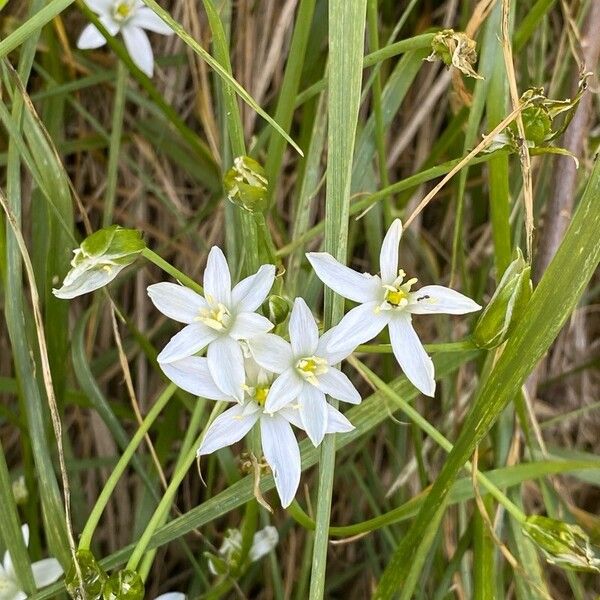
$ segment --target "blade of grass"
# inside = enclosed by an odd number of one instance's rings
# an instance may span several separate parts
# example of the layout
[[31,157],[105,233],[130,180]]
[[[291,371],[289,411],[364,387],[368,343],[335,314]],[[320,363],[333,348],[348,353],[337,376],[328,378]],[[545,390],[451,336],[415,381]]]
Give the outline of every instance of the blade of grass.
[[[327,179],[325,213],[325,250],[345,265],[347,258],[348,224],[349,215],[351,174],[359,107],[366,12],[366,0],[359,0],[349,3],[344,0],[330,0],[329,7],[328,144],[327,165]],[[328,533],[335,464],[335,435],[327,435],[322,443],[319,470],[319,481],[316,511],[316,524],[309,595],[310,600],[317,600],[324,597],[328,542]],[[324,326],[326,330],[338,323],[344,313],[344,299],[326,288],[324,302]]]

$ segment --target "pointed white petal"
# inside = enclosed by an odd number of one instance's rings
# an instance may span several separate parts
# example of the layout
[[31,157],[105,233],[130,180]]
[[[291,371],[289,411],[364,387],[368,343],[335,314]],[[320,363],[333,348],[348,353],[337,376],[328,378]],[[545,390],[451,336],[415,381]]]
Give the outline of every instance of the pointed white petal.
[[144,29],[164,35],[171,35],[174,33],[170,26],[165,23],[160,17],[149,8],[143,7],[138,9],[130,19],[131,24]]
[[[53,289],[53,294],[57,297],[63,299],[71,299],[101,288],[105,286],[113,280],[125,267],[125,265],[111,266],[110,269],[98,268],[91,269],[76,273],[70,272],[60,289]],[[73,273],[73,277],[68,276]]]
[[200,311],[208,308],[208,304],[204,298],[195,292],[188,288],[178,284],[167,282],[162,282],[148,286],[147,291],[148,295],[155,306],[158,310],[168,317],[179,322],[189,324],[194,322],[199,315]]
[[173,336],[169,342],[157,357],[158,363],[165,363],[170,362],[191,356],[195,354],[217,338],[217,333],[212,329],[202,323],[192,323]]
[[99,14],[103,15],[107,15],[111,14],[114,4],[114,0],[86,0],[86,3],[91,10]]
[[250,312],[243,312],[236,315],[234,323],[229,331],[229,335],[235,339],[242,339],[247,340],[266,333],[273,329],[274,325],[265,317],[256,313]]
[[277,415],[263,415],[260,420],[261,432],[261,441],[264,455],[273,473],[277,490],[281,501],[282,507],[286,508],[292,501],[296,493],[299,484],[301,469],[299,448],[291,427],[285,419]]
[[293,357],[292,352],[291,345],[280,337],[273,334],[265,334],[251,339],[248,343],[249,348],[256,362],[263,368],[276,373],[281,373],[292,366]]
[[381,291],[381,282],[378,277],[367,274],[361,274],[342,264],[328,253],[321,252],[317,253],[313,252],[305,254],[317,275],[323,283],[340,295],[356,302],[368,302],[376,300]]
[[121,28],[121,24],[114,19],[112,15],[112,7],[110,7],[107,13],[101,14],[99,18],[100,22],[104,26],[111,36],[115,36]]
[[298,404],[294,403],[295,404],[290,404],[277,411],[278,415],[284,418],[289,422],[296,427],[303,429],[302,421],[300,415],[299,408]]
[[161,363],[160,365],[163,371],[169,379],[182,389],[194,395],[212,400],[229,401],[234,400],[219,389],[214,382],[208,367],[208,360],[202,357],[192,356],[169,363]]
[[213,246],[209,253],[204,274],[204,287],[206,298],[210,301],[215,301],[221,303],[227,307],[231,307],[231,278],[228,264],[224,255],[219,247]]
[[58,580],[63,574],[63,570],[59,562],[54,557],[36,562],[31,565],[33,574],[34,580],[38,589],[42,588]]
[[211,375],[215,383],[222,392],[241,402],[243,401],[243,388],[245,375],[244,370],[244,362],[243,353],[239,342],[227,336],[222,336],[213,341],[209,346],[207,351],[208,365]]
[[153,52],[147,34],[140,28],[128,23],[121,31],[127,50],[136,66],[149,77],[153,76],[154,61]]
[[82,50],[89,49],[95,49],[103,46],[106,42],[105,38],[93,24],[88,24],[81,33],[77,41],[77,47]]
[[209,454],[224,447],[232,445],[240,440],[248,433],[259,418],[260,413],[256,411],[252,413],[243,415],[244,406],[237,404],[227,410],[217,417],[208,429],[204,438],[197,452],[198,456]]
[[255,274],[245,278],[236,285],[232,291],[232,305],[235,310],[239,312],[252,312],[257,310],[259,306],[263,303],[272,287],[275,276],[275,266],[268,264],[261,266]]
[[265,412],[273,413],[296,400],[304,385],[304,382],[293,368],[289,368],[276,378],[270,388],[265,404]]
[[326,433],[345,433],[354,430],[355,428],[352,424],[339,410],[335,409],[332,405],[328,404],[327,406],[328,410],[327,425]]
[[252,562],[256,562],[269,553],[275,548],[279,540],[278,530],[272,526],[267,526],[255,533],[249,553],[249,557]]
[[16,590],[10,597],[9,600],[27,600],[27,596],[24,592],[20,590]]
[[390,320],[389,327],[390,338],[394,354],[409,381],[426,396],[434,396],[435,390],[434,367],[432,360],[425,351],[412,325],[410,315],[406,314],[401,314]]
[[327,419],[328,415],[327,404],[324,393],[308,383],[303,388],[298,400],[300,415],[303,427],[314,446],[318,446],[321,442],[327,430]]
[[380,261],[381,279],[384,284],[391,284],[397,278],[398,274],[399,243],[402,233],[402,225],[400,220],[396,219],[389,228],[383,241],[380,253]]
[[430,285],[419,289],[410,296],[411,301],[407,309],[411,314],[426,314],[435,313],[460,315],[481,310],[482,307],[466,296],[456,291],[446,287],[437,285]]
[[293,353],[295,357],[304,357],[313,355],[317,348],[319,334],[317,324],[312,313],[303,298],[295,298],[294,305],[291,314],[289,324],[289,333]]
[[9,579],[14,577],[14,570],[11,556],[9,552],[5,551],[3,559],[3,564],[1,568]]
[[353,404],[359,404],[361,401],[361,396],[349,379],[343,372],[331,366],[326,373],[318,376],[318,386],[321,391],[335,399]]
[[178,592],[169,592],[164,594],[163,594],[158,597],[155,598],[155,600],[186,600],[186,598],[185,594]]
[[[342,319],[331,335],[327,348],[327,352],[337,354],[336,358],[345,353],[345,357],[352,353],[357,346],[370,340],[379,334],[389,321],[390,317],[390,311],[378,311],[379,302],[371,302],[357,306],[349,311]],[[330,364],[336,364],[330,360]]]

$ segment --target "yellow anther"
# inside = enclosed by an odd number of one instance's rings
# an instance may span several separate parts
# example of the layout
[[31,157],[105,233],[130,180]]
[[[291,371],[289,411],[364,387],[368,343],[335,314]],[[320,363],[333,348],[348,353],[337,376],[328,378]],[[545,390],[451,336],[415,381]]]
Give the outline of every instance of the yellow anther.
[[218,303],[200,311],[200,313],[196,320],[202,322],[213,329],[219,331],[223,331],[229,327],[231,320],[231,315],[228,309],[223,304]]
[[327,372],[329,367],[327,361],[323,358],[315,356],[307,357],[301,359],[297,362],[296,367],[301,376],[314,385],[318,382],[317,377]]
[[113,13],[115,19],[121,21],[127,19],[131,15],[133,7],[131,3],[127,1],[121,1],[116,4],[114,8]]

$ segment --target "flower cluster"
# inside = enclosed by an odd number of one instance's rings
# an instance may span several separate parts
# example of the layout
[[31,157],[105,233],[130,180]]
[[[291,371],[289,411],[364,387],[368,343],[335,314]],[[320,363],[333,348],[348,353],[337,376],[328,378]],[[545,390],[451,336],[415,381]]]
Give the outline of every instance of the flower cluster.
[[[307,257],[319,278],[337,293],[359,304],[345,315],[339,324],[320,336],[317,322],[303,299],[295,298],[288,325],[288,340],[271,332],[275,325],[257,312],[267,297],[275,279],[275,266],[265,264],[253,275],[232,286],[228,263],[219,247],[211,248],[204,275],[204,296],[178,284],[160,283],[148,287],[148,293],[155,306],[168,317],[186,325],[173,337],[158,356],[158,361],[165,374],[181,388],[195,395],[232,404],[209,425],[198,452],[199,457],[240,441],[258,424],[260,428],[262,451],[272,471],[282,506],[286,507],[292,502],[299,484],[301,470],[299,447],[291,425],[304,430],[313,444],[318,447],[326,434],[352,431],[353,427],[346,417],[327,401],[327,397],[357,405],[362,399],[348,377],[337,366],[361,344],[376,336],[387,326],[394,354],[408,379],[424,394],[433,396],[435,389],[434,367],[412,326],[412,315],[435,313],[462,314],[479,310],[480,306],[462,294],[441,286],[426,286],[416,291],[411,290],[417,280],[408,278],[398,266],[399,245],[402,229],[400,221],[396,219],[385,236],[380,255],[380,275],[360,274],[343,265],[327,253],[309,253]],[[207,357],[197,355],[204,350]]]

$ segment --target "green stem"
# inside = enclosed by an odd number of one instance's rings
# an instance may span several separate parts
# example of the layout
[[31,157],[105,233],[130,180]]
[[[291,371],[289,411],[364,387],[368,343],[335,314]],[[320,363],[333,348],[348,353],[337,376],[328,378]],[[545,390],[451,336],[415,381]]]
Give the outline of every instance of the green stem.
[[[407,402],[400,397],[384,382],[380,378],[361,362],[355,359],[351,359],[353,366],[368,380],[373,384],[385,395],[398,405],[405,414],[415,423],[441,447],[448,453],[452,452],[453,444],[448,440],[415,409]],[[477,470],[475,473],[477,480],[501,505],[505,507],[510,514],[521,523],[525,521],[526,516],[520,508],[515,504],[496,486],[484,475]],[[465,466],[468,471],[472,472],[472,465],[469,461],[465,461]]]
[[187,287],[200,294],[204,293],[202,286],[201,286],[189,277],[177,269],[157,254],[148,248],[144,248],[142,255],[148,260],[176,279]]
[[[473,341],[468,339],[462,341],[443,343],[425,344],[424,346],[428,353],[443,353],[458,352],[477,349],[477,347]],[[393,352],[392,345],[390,344],[362,344],[356,348],[355,353],[387,354]]]
[[176,384],[170,384],[159,397],[147,415],[139,428],[124,451],[103,488],[97,501],[86,523],[80,538],[79,549],[89,549],[94,532],[117,484],[132,458],[135,452],[156,419],[160,414],[177,389]]

